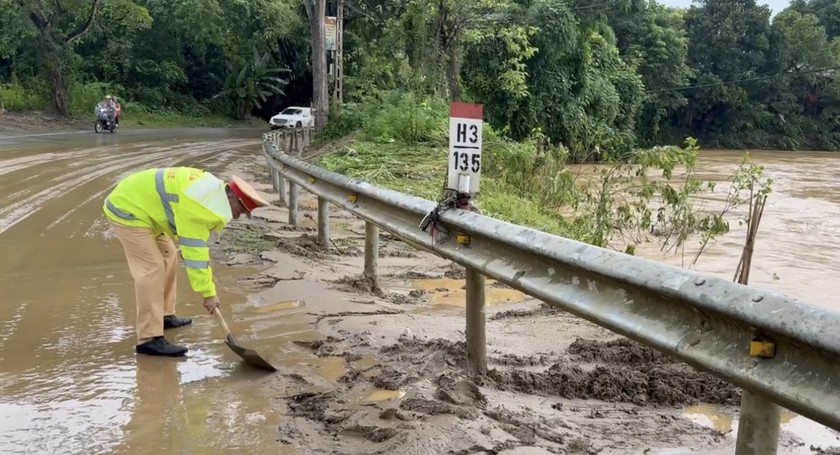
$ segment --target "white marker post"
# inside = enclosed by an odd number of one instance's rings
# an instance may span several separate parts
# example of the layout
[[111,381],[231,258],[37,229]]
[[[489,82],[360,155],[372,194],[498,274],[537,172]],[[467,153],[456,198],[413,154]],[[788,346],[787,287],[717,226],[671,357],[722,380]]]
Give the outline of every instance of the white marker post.
[[450,110],[449,162],[447,188],[461,193],[478,194],[482,163],[481,158],[482,151],[483,105],[455,102],[451,102]]
[[[447,188],[473,196],[478,194],[482,163],[481,159],[482,149],[483,106],[479,104],[470,104],[454,102],[450,106],[450,140]],[[480,271],[471,267],[467,267],[465,281],[466,305],[466,325],[465,329],[468,371],[473,375],[482,376],[486,375],[486,318],[485,295],[485,277]],[[469,246],[469,240],[465,243]]]

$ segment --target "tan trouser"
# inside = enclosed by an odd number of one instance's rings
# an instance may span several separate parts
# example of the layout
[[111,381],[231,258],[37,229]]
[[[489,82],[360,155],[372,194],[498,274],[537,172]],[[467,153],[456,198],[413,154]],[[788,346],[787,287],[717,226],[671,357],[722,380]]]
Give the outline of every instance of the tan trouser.
[[176,302],[176,284],[177,250],[172,240],[166,235],[160,235],[156,239],[150,229],[127,227],[110,222],[113,231],[123,247],[130,272],[135,284],[136,314],[136,329],[138,345],[154,337],[163,335],[163,319],[165,315],[174,315]]

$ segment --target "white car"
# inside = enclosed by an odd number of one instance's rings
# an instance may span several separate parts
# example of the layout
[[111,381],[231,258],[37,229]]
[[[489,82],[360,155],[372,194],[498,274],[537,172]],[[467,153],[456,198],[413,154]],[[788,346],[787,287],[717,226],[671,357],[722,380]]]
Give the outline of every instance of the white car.
[[270,129],[289,128],[314,127],[314,118],[310,109],[312,108],[291,106],[286,108],[278,114],[274,116],[269,120]]

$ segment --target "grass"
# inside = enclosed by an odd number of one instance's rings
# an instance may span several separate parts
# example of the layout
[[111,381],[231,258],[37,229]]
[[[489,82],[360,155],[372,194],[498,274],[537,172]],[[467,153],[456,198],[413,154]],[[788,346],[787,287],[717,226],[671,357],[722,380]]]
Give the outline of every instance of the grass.
[[[561,145],[551,145],[538,129],[521,142],[512,141],[485,123],[483,131],[481,190],[474,201],[482,213],[490,217],[598,246],[620,248],[632,254],[636,245],[651,241],[681,248],[689,235],[700,234],[713,238],[727,231],[716,213],[701,212],[691,201],[704,190],[703,182],[692,176],[697,150],[695,141],[688,137],[685,147],[672,146],[641,150],[594,167],[591,172],[580,173],[568,164],[573,160],[568,149]],[[434,201],[440,200],[448,165],[448,120],[446,103],[432,97],[394,91],[375,93],[366,98],[331,111],[330,123],[315,145],[333,153],[321,157],[319,164],[326,169],[382,187]],[[649,232],[654,222],[667,226],[673,235],[653,238]],[[682,175],[672,175],[678,167]]]
[[233,227],[231,232],[226,233],[222,235],[222,251],[228,254],[244,254],[259,255],[261,252],[273,249],[277,244],[276,240],[264,236],[268,231],[267,227],[251,224],[238,227]]
[[[440,147],[394,143],[380,143],[364,141],[355,141],[332,154],[323,157],[318,164],[326,169],[379,186],[434,201],[439,199],[447,168],[447,149]],[[571,235],[572,226],[555,212],[550,211],[534,197],[526,197],[519,188],[513,188],[502,173],[498,175],[482,175],[481,191],[475,202],[484,214],[505,221],[560,235]],[[494,154],[485,155],[489,161],[487,167],[492,169]]]
[[198,117],[194,117],[171,113],[164,114],[150,113],[138,113],[134,114],[123,111],[120,121],[120,127],[161,128],[177,128],[200,127],[214,128],[229,127],[266,127],[266,122],[261,119],[251,117],[244,120],[234,120],[228,117],[214,114]]
[[[437,98],[398,91],[394,92],[378,92],[356,103],[348,103],[330,112],[331,118],[326,130],[316,144],[336,151],[322,158],[318,164],[329,170],[386,188],[434,201],[440,199],[448,165],[448,104]],[[556,234],[576,238],[583,235],[576,221],[570,223],[559,214],[561,208],[568,205],[573,191],[562,151],[554,150],[547,153],[537,153],[536,142],[514,143],[504,138],[490,127],[484,125],[481,190],[474,201],[482,213],[498,219]]]

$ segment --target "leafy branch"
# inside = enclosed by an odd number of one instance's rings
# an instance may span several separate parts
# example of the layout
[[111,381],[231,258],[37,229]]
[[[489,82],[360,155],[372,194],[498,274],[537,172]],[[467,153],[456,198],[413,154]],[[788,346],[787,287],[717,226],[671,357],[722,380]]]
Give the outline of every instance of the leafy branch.
[[284,94],[283,86],[288,85],[288,80],[278,76],[291,70],[274,66],[271,55],[267,52],[260,55],[254,47],[252,59],[241,64],[228,62],[228,74],[223,84],[223,90],[216,94],[213,98],[227,97],[231,102],[237,119],[243,119],[255,105],[258,109],[271,96]]
[[[693,238],[699,239],[700,247],[687,267],[692,268],[711,242],[730,231],[727,215],[742,205],[770,192],[772,180],[763,177],[763,167],[750,164],[748,154],[744,157],[738,169],[732,177],[729,191],[722,205],[716,210],[706,209],[708,194],[715,191],[716,182],[700,180],[697,176],[698,145],[693,138],[687,138],[684,147],[666,146],[637,152],[631,157],[623,157],[621,161],[594,166],[596,175],[582,186],[574,206],[585,222],[584,233],[588,242],[599,246],[614,248],[615,243],[623,244],[625,253],[634,254],[637,245],[655,241],[660,244],[660,252],[682,254],[685,267],[686,243]],[[658,171],[659,176],[651,176],[653,171]],[[749,196],[743,195],[746,190],[750,192]]]

